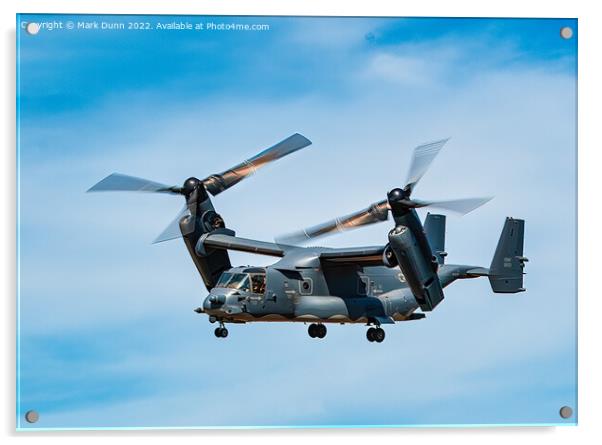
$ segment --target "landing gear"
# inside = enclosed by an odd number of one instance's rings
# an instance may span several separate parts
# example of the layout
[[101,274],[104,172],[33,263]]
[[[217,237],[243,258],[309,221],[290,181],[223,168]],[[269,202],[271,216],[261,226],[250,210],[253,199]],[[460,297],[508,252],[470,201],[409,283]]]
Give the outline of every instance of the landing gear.
[[219,327],[215,329],[214,333],[217,338],[226,338],[228,335],[228,331],[225,327],[223,323],[222,324],[221,322]]
[[378,327],[376,328],[372,327],[370,328],[369,328],[366,335],[369,342],[374,342],[381,343],[385,338],[385,332],[382,328]]
[[227,328],[225,328],[219,327],[215,329],[214,333],[217,338],[225,338],[228,336],[228,332]]
[[325,325],[312,323],[309,327],[308,329],[308,333],[311,338],[323,338],[325,337],[327,333],[327,329]]

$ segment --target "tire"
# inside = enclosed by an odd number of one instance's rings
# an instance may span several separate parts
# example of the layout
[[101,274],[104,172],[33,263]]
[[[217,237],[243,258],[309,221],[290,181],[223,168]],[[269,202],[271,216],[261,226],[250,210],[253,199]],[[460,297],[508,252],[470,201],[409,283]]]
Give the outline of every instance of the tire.
[[228,332],[229,333],[227,328],[222,328],[220,333],[220,337],[222,338],[226,338],[228,336]]
[[327,333],[327,329],[325,325],[321,324],[318,324],[317,327],[317,337],[321,339],[325,337]]
[[217,338],[221,338],[222,337],[221,332],[222,328],[219,327],[214,330],[214,333]]
[[371,327],[372,328],[369,328],[366,334],[366,336],[369,342],[375,342],[374,335],[375,328]]
[[383,342],[385,338],[385,331],[381,328],[376,328],[373,335],[375,341],[379,343]]
[[309,327],[308,329],[308,333],[311,338],[316,338],[317,334],[317,325],[312,323]]

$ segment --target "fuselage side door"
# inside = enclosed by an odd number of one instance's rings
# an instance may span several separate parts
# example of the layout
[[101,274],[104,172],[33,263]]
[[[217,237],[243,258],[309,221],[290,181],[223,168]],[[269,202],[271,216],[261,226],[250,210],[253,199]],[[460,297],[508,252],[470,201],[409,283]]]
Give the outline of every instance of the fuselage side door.
[[294,312],[294,306],[299,294],[299,280],[294,277],[287,277],[278,270],[268,268],[267,271],[265,292],[263,297],[262,312],[267,315],[281,315],[286,317],[291,316]]
[[363,296],[367,296],[371,295],[372,289],[371,290],[372,284],[372,282],[369,276],[362,274],[359,275],[358,284],[358,295]]

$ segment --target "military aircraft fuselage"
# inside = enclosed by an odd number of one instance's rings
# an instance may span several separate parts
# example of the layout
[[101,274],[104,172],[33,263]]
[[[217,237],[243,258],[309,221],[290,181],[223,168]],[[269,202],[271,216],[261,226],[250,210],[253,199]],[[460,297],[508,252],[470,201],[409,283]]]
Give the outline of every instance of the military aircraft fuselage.
[[[318,258],[326,248],[300,248],[289,253],[275,264],[263,267],[235,267],[224,272],[217,284],[203,302],[202,311],[216,319],[230,322],[287,321],[330,323],[389,323],[411,319],[422,318],[423,314],[413,314],[419,305],[411,289],[399,269],[381,266],[363,267],[346,265],[325,267]],[[467,277],[466,272],[471,266],[442,265],[439,269],[440,282],[445,286],[455,279]]]

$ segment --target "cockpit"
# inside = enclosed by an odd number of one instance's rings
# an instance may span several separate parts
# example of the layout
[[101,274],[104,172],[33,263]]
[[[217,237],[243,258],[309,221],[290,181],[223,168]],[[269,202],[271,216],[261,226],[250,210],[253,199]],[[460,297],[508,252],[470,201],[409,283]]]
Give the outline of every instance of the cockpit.
[[245,271],[241,272],[225,272],[222,274],[215,287],[220,288],[236,289],[245,292],[262,295],[265,293],[266,281],[266,272],[262,269],[255,269],[250,272]]

